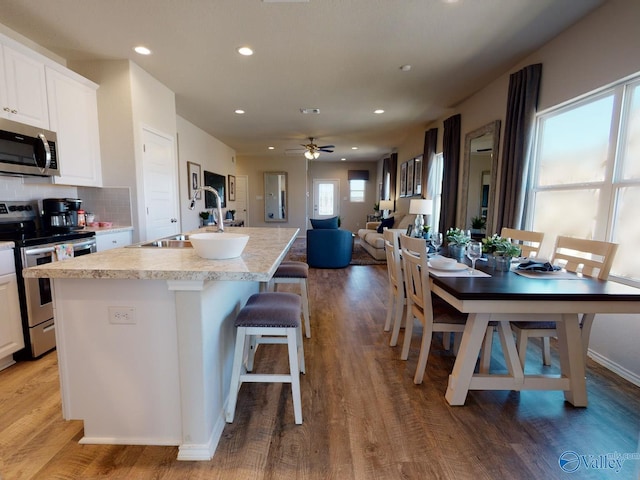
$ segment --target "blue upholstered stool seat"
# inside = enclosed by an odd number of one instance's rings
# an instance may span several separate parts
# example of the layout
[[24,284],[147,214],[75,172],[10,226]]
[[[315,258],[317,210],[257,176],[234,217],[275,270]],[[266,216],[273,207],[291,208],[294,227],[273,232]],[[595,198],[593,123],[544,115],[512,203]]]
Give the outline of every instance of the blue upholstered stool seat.
[[311,337],[310,326],[310,316],[307,279],[309,274],[309,267],[307,263],[298,261],[283,261],[276,270],[272,277],[269,287],[270,291],[276,291],[277,285],[286,283],[293,284],[298,284],[300,288],[300,296],[302,300],[302,311],[304,318],[304,328],[307,339]]
[[[302,415],[299,372],[305,373],[304,354],[300,320],[302,302],[299,295],[285,292],[265,292],[251,295],[245,305],[240,311],[234,323],[237,329],[229,398],[226,411],[226,422],[233,423],[239,389],[244,382],[291,383],[295,420],[296,424],[302,424]],[[289,374],[278,374],[250,373],[253,369],[255,351],[260,344],[288,344]]]

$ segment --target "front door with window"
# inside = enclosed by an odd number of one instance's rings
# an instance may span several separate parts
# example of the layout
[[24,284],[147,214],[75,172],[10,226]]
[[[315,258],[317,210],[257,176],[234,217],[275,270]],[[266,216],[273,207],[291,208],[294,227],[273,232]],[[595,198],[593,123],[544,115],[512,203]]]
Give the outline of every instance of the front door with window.
[[313,207],[312,218],[317,219],[322,219],[334,217],[339,215],[339,180],[335,179],[313,179]]

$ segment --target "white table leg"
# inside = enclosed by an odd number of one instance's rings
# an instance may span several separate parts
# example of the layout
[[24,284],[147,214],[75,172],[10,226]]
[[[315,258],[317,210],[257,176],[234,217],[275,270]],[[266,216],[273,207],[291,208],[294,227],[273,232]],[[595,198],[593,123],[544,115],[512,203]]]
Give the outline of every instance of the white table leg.
[[522,386],[524,382],[524,375],[522,365],[520,361],[518,352],[516,347],[512,330],[509,321],[500,321],[498,324],[498,329],[500,336],[503,349],[503,352],[509,373],[514,379],[514,389],[519,390],[518,386]]
[[464,405],[476,364],[483,342],[490,318],[490,314],[478,313],[470,313],[467,320],[463,334],[459,352],[455,362],[453,370],[449,377],[449,381],[447,391],[445,397],[450,405]]
[[561,371],[562,376],[568,378],[570,383],[570,389],[564,393],[566,401],[577,407],[586,407],[588,402],[586,386],[584,354],[581,331],[579,324],[579,316],[576,314],[562,314],[562,321],[556,323]]

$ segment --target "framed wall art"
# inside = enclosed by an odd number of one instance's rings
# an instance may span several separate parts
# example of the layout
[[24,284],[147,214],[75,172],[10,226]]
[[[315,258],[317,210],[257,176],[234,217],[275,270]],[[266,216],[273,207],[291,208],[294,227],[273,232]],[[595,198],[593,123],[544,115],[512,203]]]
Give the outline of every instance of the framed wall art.
[[236,199],[235,193],[236,179],[234,175],[228,175],[228,197],[229,201],[235,201]]
[[401,164],[400,180],[400,197],[404,197],[407,196],[407,162],[405,162]]
[[[188,195],[189,199],[192,199],[195,192],[201,185],[201,166],[196,163],[187,161],[187,166],[188,190]],[[200,200],[202,197],[202,191],[198,192],[196,199]]]
[[413,195],[422,195],[422,186],[423,168],[423,164],[422,157],[421,156],[414,158],[414,182]]
[[414,193],[414,159],[412,159],[407,162],[407,175],[406,173],[407,178],[406,182],[407,188],[406,195],[411,197]]

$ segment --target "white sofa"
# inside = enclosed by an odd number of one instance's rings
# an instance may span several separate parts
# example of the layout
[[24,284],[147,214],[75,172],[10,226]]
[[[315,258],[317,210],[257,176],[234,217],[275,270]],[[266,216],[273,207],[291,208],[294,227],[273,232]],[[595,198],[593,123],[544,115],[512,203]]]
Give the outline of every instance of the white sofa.
[[[374,258],[378,260],[382,260],[386,259],[384,244],[383,234],[376,231],[381,223],[379,220],[378,222],[367,222],[364,229],[359,229],[357,233],[363,248]],[[405,233],[409,224],[413,224],[415,219],[415,215],[410,215],[401,213],[389,214],[389,218],[393,217],[394,221],[392,229],[397,229]]]

